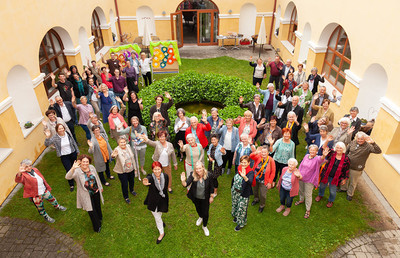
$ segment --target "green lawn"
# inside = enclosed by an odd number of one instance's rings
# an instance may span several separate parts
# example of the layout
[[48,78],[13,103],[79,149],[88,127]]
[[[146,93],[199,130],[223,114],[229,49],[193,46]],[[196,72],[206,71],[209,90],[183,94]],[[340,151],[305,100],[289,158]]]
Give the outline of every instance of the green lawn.
[[[284,257],[294,256],[299,257],[324,256],[333,251],[347,240],[363,233],[373,231],[368,223],[377,218],[366,208],[358,191],[351,203],[346,200],[345,195],[338,193],[334,206],[330,209],[326,208],[326,199],[318,203],[313,203],[311,217],[307,220],[303,218],[305,206],[293,206],[291,214],[286,218],[274,211],[279,205],[279,195],[276,189],[270,190],[267,195],[267,204],[263,213],[258,214],[258,207],[248,206],[248,225],[239,232],[235,232],[230,212],[231,206],[230,186],[233,175],[224,175],[219,178],[220,187],[216,199],[210,208],[209,237],[205,237],[201,228],[195,226],[197,216],[194,206],[185,194],[186,190],[180,184],[179,175],[183,170],[183,164],[179,163],[178,171],[174,171],[172,184],[174,191],[170,196],[170,211],[162,216],[166,224],[166,236],[160,245],[154,244],[158,235],[153,216],[143,203],[147,190],[137,179],[135,189],[138,195],[131,198],[133,204],[127,205],[124,201],[118,179],[111,181],[112,186],[104,188],[103,225],[101,234],[93,233],[88,213],[76,209],[76,192],[70,193],[68,185],[64,178],[65,172],[59,159],[54,151],[46,154],[37,167],[42,172],[53,189],[52,193],[68,210],[64,213],[54,210],[48,203],[44,204],[48,212],[57,222],[49,225],[67,234],[83,245],[86,252],[92,257],[157,257],[198,256],[216,257],[225,255],[251,257],[263,256]],[[217,59],[193,60],[184,59],[181,71],[195,70],[204,73],[211,72],[238,76],[251,82],[252,69],[246,61],[239,61],[225,56]],[[1,211],[0,216],[5,216],[29,219],[45,223],[32,204],[23,198],[20,190],[7,206]],[[77,126],[76,130],[81,151],[87,154],[87,145],[83,130]],[[305,152],[304,133],[298,134],[302,142],[298,149],[298,159],[302,158]],[[150,172],[152,148],[148,147],[146,155],[146,171]],[[111,140],[112,148],[117,145]],[[162,77],[157,74],[156,79]]]

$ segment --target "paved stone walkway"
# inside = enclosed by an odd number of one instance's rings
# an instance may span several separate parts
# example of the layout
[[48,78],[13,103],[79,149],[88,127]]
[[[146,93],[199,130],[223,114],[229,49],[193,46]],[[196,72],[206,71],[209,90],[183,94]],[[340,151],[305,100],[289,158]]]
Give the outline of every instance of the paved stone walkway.
[[4,217],[0,217],[0,258],[7,257],[87,257],[82,248],[79,244],[75,243],[73,239],[43,223],[35,222],[28,220]]
[[400,257],[400,230],[388,230],[386,231],[381,231],[376,233],[368,234],[362,236],[351,240],[330,255],[332,257],[355,257],[359,258],[370,257],[394,257],[392,258]]

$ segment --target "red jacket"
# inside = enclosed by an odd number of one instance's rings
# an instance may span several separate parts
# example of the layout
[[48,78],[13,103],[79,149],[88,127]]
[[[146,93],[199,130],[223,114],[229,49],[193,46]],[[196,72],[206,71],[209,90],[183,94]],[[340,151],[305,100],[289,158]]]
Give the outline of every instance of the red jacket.
[[[299,178],[294,175],[294,173],[292,173],[291,180],[292,187],[290,191],[290,197],[293,197],[298,195],[299,189]],[[287,172],[288,168],[289,167],[284,167],[286,168],[283,168],[279,181],[277,187],[277,188],[279,191],[282,183],[282,179],[283,175]]]
[[[15,182],[24,184],[24,189],[23,198],[35,197],[38,196],[38,190],[37,179],[28,174],[28,172],[23,172],[20,177],[16,174],[15,181]],[[34,172],[41,177],[46,188],[46,190],[51,191],[51,188],[46,181],[43,176],[39,171],[38,169],[34,168],[33,167]]]
[[[208,122],[206,125],[199,123],[197,124],[196,133],[198,138],[204,150],[206,148],[208,144],[208,140],[207,139],[204,132],[206,131],[210,131],[211,130],[211,126]],[[192,133],[191,130],[192,130],[192,126],[191,126],[187,128],[185,134],[185,141],[187,135]],[[187,144],[187,141],[186,142]]]
[[[266,170],[265,171],[264,179],[264,183],[266,186],[269,182],[270,183],[272,184],[275,174],[276,171],[275,162],[272,157],[269,157],[269,159]],[[257,172],[256,171],[257,166],[258,166],[262,159],[261,154],[251,153],[249,157],[250,157],[250,159],[254,160],[254,164],[253,169],[256,177]]]
[[[253,119],[251,119],[250,126],[250,130],[249,137],[252,139],[248,142],[252,143],[256,142],[255,141],[254,137],[255,138],[257,134],[257,130],[256,125],[257,127],[257,122]],[[240,120],[235,122],[235,124],[240,124],[238,129],[239,131],[239,137],[241,136],[245,127],[246,123],[246,118],[242,117]]]
[[[287,78],[283,83],[284,87],[282,91],[282,93],[283,95],[286,91],[287,90],[289,89],[289,81]],[[292,84],[293,89],[290,91],[294,91],[292,90],[297,86],[297,82],[293,80],[293,86]]]

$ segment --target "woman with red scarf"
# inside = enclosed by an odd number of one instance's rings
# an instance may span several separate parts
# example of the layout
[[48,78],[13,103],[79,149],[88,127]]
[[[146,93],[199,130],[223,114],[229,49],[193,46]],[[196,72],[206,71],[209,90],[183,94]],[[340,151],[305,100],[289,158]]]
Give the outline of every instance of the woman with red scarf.
[[248,206],[249,198],[252,193],[252,186],[255,186],[254,173],[253,169],[250,166],[250,160],[249,156],[245,155],[240,158],[240,164],[238,167],[238,173],[236,173],[232,181],[231,193],[232,195],[232,210],[233,222],[237,224],[234,231],[238,231],[244,227],[247,223],[247,210]]
[[109,113],[108,120],[110,128],[110,137],[117,141],[119,137],[118,129],[124,129],[128,127],[127,123],[124,119],[123,114],[125,111],[125,106],[118,96],[116,99],[122,103],[120,111],[116,104],[114,105],[110,108]]
[[346,150],[346,146],[343,142],[339,142],[334,146],[334,150],[330,151],[326,158],[327,161],[321,173],[320,180],[319,189],[319,193],[315,200],[317,202],[321,201],[324,195],[326,187],[329,183],[329,197],[328,202],[326,206],[331,209],[336,196],[336,192],[338,187],[345,184],[348,178],[350,163],[349,157],[345,154]]

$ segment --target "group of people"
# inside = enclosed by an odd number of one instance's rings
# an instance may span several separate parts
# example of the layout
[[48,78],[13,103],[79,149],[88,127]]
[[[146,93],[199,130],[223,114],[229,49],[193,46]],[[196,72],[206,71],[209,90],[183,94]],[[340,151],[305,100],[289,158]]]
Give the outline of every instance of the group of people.
[[[77,74],[77,70],[71,70],[78,86],[77,91],[70,90],[71,99],[64,100],[61,89],[68,89],[65,76],[61,75],[56,85],[60,92],[55,102],[51,102],[46,114],[48,121],[44,123],[46,140],[45,145],[54,148],[65,169],[70,191],[77,189],[77,207],[87,211],[91,219],[94,231],[100,232],[102,223],[101,203],[103,199],[103,186],[110,186],[111,174],[110,165],[115,162],[113,170],[118,176],[124,201],[130,205],[130,194],[137,196],[134,189],[135,177],[145,176],[141,182],[148,187],[148,193],[144,203],[154,216],[159,233],[156,244],[160,244],[165,235],[162,214],[168,212],[169,196],[177,185],[173,181],[172,167],[178,170],[178,160],[184,163],[185,172],[180,173],[180,185],[186,188],[188,197],[193,203],[199,216],[195,224],[202,227],[205,235],[209,236],[208,222],[210,206],[218,194],[218,176],[234,173],[231,184],[232,216],[236,224],[235,231],[241,230],[247,223],[247,212],[250,196],[254,195],[252,206],[259,204],[258,212],[262,213],[265,207],[267,191],[276,187],[279,192],[280,206],[275,210],[287,217],[290,213],[294,197],[300,196],[295,205],[305,204],[305,219],[310,217],[313,188],[319,188],[315,202],[321,202],[329,185],[328,209],[333,206],[337,191],[345,191],[350,202],[370,153],[381,153],[380,147],[368,135],[361,131],[361,120],[357,117],[358,107],[351,108],[350,114],[340,119],[337,127],[334,123],[334,114],[328,106],[337,99],[326,94],[326,88],[314,83],[318,80],[323,81],[314,68],[306,83],[305,76],[299,65],[298,73],[287,79],[282,78],[294,73],[289,62],[284,66],[276,61],[267,63],[271,68],[270,83],[267,90],[262,90],[260,86],[266,73],[265,66],[260,59],[253,65],[255,89],[254,101],[244,104],[241,96],[238,101],[239,106],[247,109],[242,117],[220,119],[217,108],[212,108],[210,116],[203,110],[200,121],[196,116],[187,117],[184,109],[178,108],[176,121],[172,125],[167,111],[174,105],[173,97],[167,92],[155,97],[155,102],[150,109],[151,124],[144,126],[141,112],[144,104],[130,87],[118,82],[121,78],[114,56],[106,62],[112,74],[111,79],[114,92],[104,82],[99,93],[95,85],[92,91],[85,92],[85,85]],[[44,210],[43,198],[49,200],[56,209],[65,210],[50,193],[51,189],[42,175],[29,160],[23,160],[15,181],[25,184],[24,197],[31,198],[40,213],[48,222],[55,222]],[[80,115],[78,123],[86,132],[88,151],[92,156],[80,153],[74,130],[76,114]],[[298,133],[303,127],[306,134],[307,154],[303,157],[296,157],[296,147],[300,142]],[[154,147],[152,173],[148,174],[144,169],[147,145]],[[93,104],[93,95],[101,104],[102,121]],[[273,80],[280,87],[288,88],[284,94],[274,89]],[[118,145],[113,151],[110,145],[110,139],[115,140]],[[175,139],[168,133],[170,125],[174,127]],[[89,72],[88,77],[91,82],[97,77]],[[109,123],[110,132],[106,132],[103,123]],[[128,115],[125,114],[126,107],[124,102],[128,102]],[[280,73],[280,77],[272,71],[276,68]],[[303,119],[310,119],[308,123],[303,123]]]

